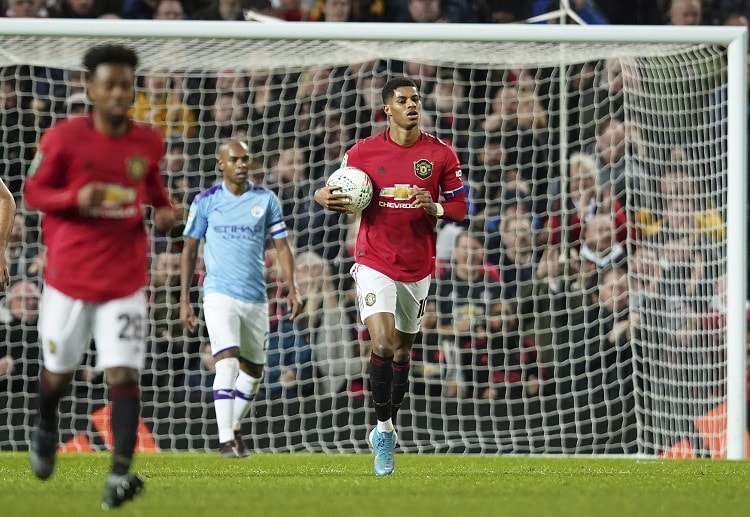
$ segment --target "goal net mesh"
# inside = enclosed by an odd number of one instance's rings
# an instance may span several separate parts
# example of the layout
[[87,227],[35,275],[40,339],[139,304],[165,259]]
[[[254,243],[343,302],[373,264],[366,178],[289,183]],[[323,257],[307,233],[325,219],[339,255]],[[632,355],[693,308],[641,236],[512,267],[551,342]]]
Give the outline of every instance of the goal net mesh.
[[[410,388],[397,422],[400,450],[493,453],[626,453],[718,456],[725,395],[723,326],[725,289],[726,81],[725,49],[716,46],[565,43],[250,40],[155,38],[113,39],[136,47],[141,57],[133,116],[163,129],[167,146],[162,175],[182,217],[196,193],[220,181],[215,155],[218,142],[230,136],[248,141],[261,182],[279,194],[295,249],[305,313],[294,323],[286,319],[272,252],[267,257],[271,326],[266,374],[242,432],[256,451],[366,451],[366,435],[374,423],[367,378],[368,335],[358,318],[349,268],[358,223],[317,208],[311,194],[340,163],[344,152],[357,140],[386,128],[379,90],[389,77],[403,74],[419,80],[423,102],[422,128],[449,143],[461,158],[470,213],[463,225],[438,224],[437,268],[424,323],[413,350]],[[38,213],[24,207],[20,191],[37,143],[47,127],[64,116],[87,111],[80,58],[96,37],[1,37],[0,173],[20,202],[9,250],[14,285],[5,294],[0,352],[0,449],[25,450],[36,404],[37,378],[41,360],[35,322],[43,259]],[[142,379],[144,431],[160,450],[214,450],[218,445],[211,391],[212,367],[205,327],[195,337],[185,333],[179,323],[179,233],[153,236],[149,293],[151,325],[147,366]],[[106,394],[92,344],[61,407],[61,440],[73,449],[105,449]],[[199,266],[193,297],[198,309],[203,272]]]

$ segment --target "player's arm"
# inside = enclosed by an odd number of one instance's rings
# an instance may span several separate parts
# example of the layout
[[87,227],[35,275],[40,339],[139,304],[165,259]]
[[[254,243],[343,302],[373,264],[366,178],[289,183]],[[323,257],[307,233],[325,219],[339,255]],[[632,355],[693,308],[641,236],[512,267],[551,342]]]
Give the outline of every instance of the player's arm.
[[[329,210],[340,213],[351,213],[350,209],[351,199],[348,195],[336,192],[340,187],[326,185],[317,189],[314,194],[314,200],[320,205]],[[358,147],[356,146],[347,152],[340,166],[343,167],[351,164],[352,156],[356,154]]]
[[452,191],[446,191],[444,189],[442,193],[444,200],[439,204],[437,217],[446,219],[457,222],[461,222],[465,219],[467,211],[467,205],[463,185]]
[[424,209],[427,214],[437,218],[443,218],[458,222],[462,222],[466,215],[466,205],[465,194],[462,186],[454,191],[443,191],[444,202],[438,202],[434,201],[429,191],[422,188],[418,189],[414,196],[413,206]]
[[273,239],[277,255],[277,259],[283,276],[288,286],[287,305],[290,311],[291,318],[295,318],[301,312],[302,304],[298,294],[295,269],[294,255],[286,237],[282,238]]
[[194,279],[198,248],[201,241],[185,236],[183,242],[183,249],[181,254],[180,267],[180,319],[184,327],[192,333],[196,331],[196,317],[190,301],[190,292]]
[[348,195],[336,193],[336,191],[340,189],[340,187],[327,185],[317,189],[314,194],[314,200],[326,209],[336,212],[343,213],[350,213],[350,209],[351,199]]
[[450,148],[446,147],[445,149],[443,174],[440,180],[440,187],[443,200],[438,207],[438,213],[435,217],[442,218],[456,222],[463,222],[467,213],[467,205],[463,182],[461,165],[457,155]]
[[27,207],[45,212],[58,212],[83,210],[99,206],[104,201],[105,186],[97,182],[91,182],[81,187],[68,185],[65,178],[65,170],[68,158],[65,149],[65,142],[61,141],[59,132],[51,130],[42,138],[39,148],[29,169],[23,190],[24,202]]
[[10,282],[10,277],[5,253],[9,237],[12,230],[16,209],[16,204],[13,196],[4,183],[0,179],[0,288],[5,288]]

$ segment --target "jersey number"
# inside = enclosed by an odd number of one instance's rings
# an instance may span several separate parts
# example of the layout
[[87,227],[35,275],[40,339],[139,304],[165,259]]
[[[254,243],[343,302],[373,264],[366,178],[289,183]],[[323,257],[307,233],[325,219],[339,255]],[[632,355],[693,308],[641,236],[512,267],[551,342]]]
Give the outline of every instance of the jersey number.
[[120,314],[117,319],[121,322],[121,326],[119,334],[119,338],[123,340],[140,340],[144,339],[144,318],[139,314]]
[[425,312],[427,299],[420,300],[419,307],[417,318],[420,319],[423,317]]

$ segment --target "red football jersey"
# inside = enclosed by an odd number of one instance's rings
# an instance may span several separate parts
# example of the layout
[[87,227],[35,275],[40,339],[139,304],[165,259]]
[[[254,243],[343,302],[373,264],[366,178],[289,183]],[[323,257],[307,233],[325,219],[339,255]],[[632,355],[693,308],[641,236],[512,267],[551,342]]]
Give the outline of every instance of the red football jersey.
[[343,165],[360,168],[370,175],[373,185],[373,200],[362,213],[356,248],[356,262],[366,265],[397,281],[412,282],[420,280],[432,274],[435,268],[436,240],[435,230],[436,218],[427,214],[422,208],[413,208],[415,188],[425,188],[436,202],[441,194],[444,199],[464,199],[460,163],[454,151],[438,138],[423,132],[415,143],[406,148],[392,141],[387,130],[356,143],[346,154]]
[[[161,135],[150,127],[133,123],[124,135],[113,137],[95,131],[91,117],[77,117],[57,123],[44,134],[24,187],[25,205],[43,211],[42,230],[46,251],[45,282],[67,295],[88,302],[104,302],[129,295],[146,285],[148,238],[144,223],[143,204],[149,204],[155,207],[169,206],[170,202],[160,174],[160,160],[164,151],[164,143]],[[91,181],[107,183],[106,201],[99,207],[81,214],[77,205],[78,190]]]

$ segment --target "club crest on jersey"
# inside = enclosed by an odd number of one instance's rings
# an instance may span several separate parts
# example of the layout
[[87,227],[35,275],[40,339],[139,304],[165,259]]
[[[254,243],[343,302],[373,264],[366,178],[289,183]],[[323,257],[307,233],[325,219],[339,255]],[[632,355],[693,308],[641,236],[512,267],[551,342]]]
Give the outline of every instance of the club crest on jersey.
[[433,164],[426,159],[421,159],[413,163],[414,167],[415,175],[422,180],[426,179],[431,176],[433,168]]
[[257,218],[261,217],[264,213],[265,211],[263,207],[259,205],[256,205],[251,208],[251,215]]
[[127,159],[126,162],[126,169],[128,178],[133,181],[137,181],[141,180],[144,176],[146,171],[146,159],[141,156],[135,156]]
[[365,304],[368,306],[373,306],[376,301],[376,295],[373,293],[368,293],[365,297]]

